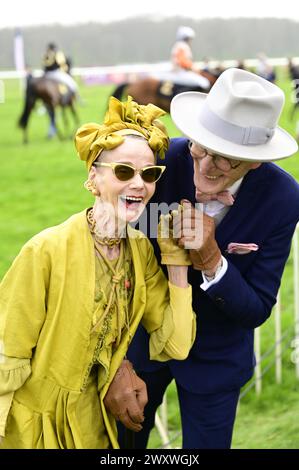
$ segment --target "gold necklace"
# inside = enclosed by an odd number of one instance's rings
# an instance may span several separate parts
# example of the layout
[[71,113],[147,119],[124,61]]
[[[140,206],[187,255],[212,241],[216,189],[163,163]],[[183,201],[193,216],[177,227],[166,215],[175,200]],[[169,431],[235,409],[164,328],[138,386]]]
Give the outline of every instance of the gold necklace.
[[110,238],[106,237],[102,238],[97,235],[96,232],[96,222],[94,218],[94,214],[93,209],[92,207],[89,211],[88,209],[87,215],[86,215],[90,230],[94,237],[95,241],[101,245],[103,245],[107,246],[111,248],[112,247],[120,244],[122,239],[120,238]]

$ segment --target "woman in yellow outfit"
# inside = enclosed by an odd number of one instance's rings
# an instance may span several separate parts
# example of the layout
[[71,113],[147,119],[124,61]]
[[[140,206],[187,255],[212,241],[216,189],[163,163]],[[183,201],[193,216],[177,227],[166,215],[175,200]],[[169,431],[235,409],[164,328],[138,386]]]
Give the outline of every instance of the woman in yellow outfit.
[[79,157],[87,163],[88,172],[86,186],[95,196],[95,206],[71,217],[62,224],[42,231],[25,244],[1,283],[0,290],[0,434],[3,448],[82,448],[118,448],[115,419],[134,422],[134,416],[122,416],[105,405],[105,395],[121,369],[128,346],[140,320],[151,335],[150,351],[152,359],[165,361],[171,358],[184,359],[188,354],[195,336],[195,325],[191,302],[191,289],[187,282],[188,252],[178,247],[172,238],[159,238],[163,263],[167,265],[169,277],[168,283],[156,261],[151,244],[142,233],[131,228],[127,223],[137,219],[154,191],[156,182],[165,169],[155,165],[156,154],[163,155],[168,145],[168,138],[163,125],[157,120],[164,112],[152,105],[140,106],[129,98],[125,104],[112,97],[103,125],[86,124],[77,131],[75,141]]

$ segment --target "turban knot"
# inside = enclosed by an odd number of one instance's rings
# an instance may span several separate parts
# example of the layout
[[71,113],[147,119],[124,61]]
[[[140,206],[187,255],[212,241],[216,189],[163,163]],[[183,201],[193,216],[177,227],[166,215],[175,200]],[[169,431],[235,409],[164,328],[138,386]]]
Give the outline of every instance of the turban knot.
[[166,113],[158,107],[152,104],[144,105],[139,105],[129,96],[127,102],[122,102],[113,97],[110,97],[108,110],[107,110],[103,124],[89,123],[85,124],[78,129],[75,136],[75,145],[80,159],[86,162],[88,170],[91,168],[92,164],[103,150],[110,150],[115,148],[124,142],[125,135],[132,134],[140,134],[147,140],[149,145],[155,156],[159,155],[162,159],[169,144],[169,140],[165,126],[157,119]]

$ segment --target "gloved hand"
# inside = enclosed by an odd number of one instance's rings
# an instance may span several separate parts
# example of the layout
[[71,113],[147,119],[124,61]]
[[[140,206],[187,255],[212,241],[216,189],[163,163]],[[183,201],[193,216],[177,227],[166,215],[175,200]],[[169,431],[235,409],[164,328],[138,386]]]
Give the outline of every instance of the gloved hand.
[[[183,210],[181,213],[182,218],[181,223],[181,236],[178,243],[179,245],[189,249],[189,255],[193,265],[194,269],[204,271],[208,273],[214,271],[219,264],[221,259],[221,252],[215,239],[215,226],[214,219],[195,208],[188,200],[182,200]],[[176,225],[174,229],[176,232]]]
[[144,408],[148,401],[146,385],[144,381],[139,378],[133,368],[132,364],[129,360],[124,359],[113,379],[111,383],[104,399],[104,404],[107,410],[113,415],[115,419],[120,421],[129,429],[136,432],[140,431],[143,428],[141,424],[144,420]]
[[157,240],[160,248],[161,254],[161,264],[183,266],[191,265],[192,263],[190,259],[188,251],[182,246],[178,246],[178,239],[175,239],[173,233],[173,223],[178,219],[180,219],[180,213],[181,209],[177,210],[179,211],[174,211],[170,214],[165,215],[161,214],[160,219],[158,226],[158,231]]

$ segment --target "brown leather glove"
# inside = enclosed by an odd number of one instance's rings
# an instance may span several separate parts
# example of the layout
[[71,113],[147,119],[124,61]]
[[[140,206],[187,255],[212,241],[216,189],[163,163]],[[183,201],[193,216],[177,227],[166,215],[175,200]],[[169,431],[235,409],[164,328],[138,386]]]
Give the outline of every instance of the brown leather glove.
[[124,359],[113,379],[111,383],[104,399],[104,404],[107,410],[113,415],[115,419],[121,421],[127,428],[137,432],[143,428],[141,424],[144,420],[144,408],[148,401],[146,385],[144,381],[139,378],[133,368],[132,364],[129,360]]
[[[181,228],[181,236],[179,240],[179,245],[189,249],[189,255],[193,265],[194,269],[209,272],[215,270],[221,259],[221,252],[215,239],[215,226],[214,219],[211,217],[194,208],[190,202],[186,200],[182,200],[181,203],[183,206]],[[176,232],[176,227],[173,228]]]

